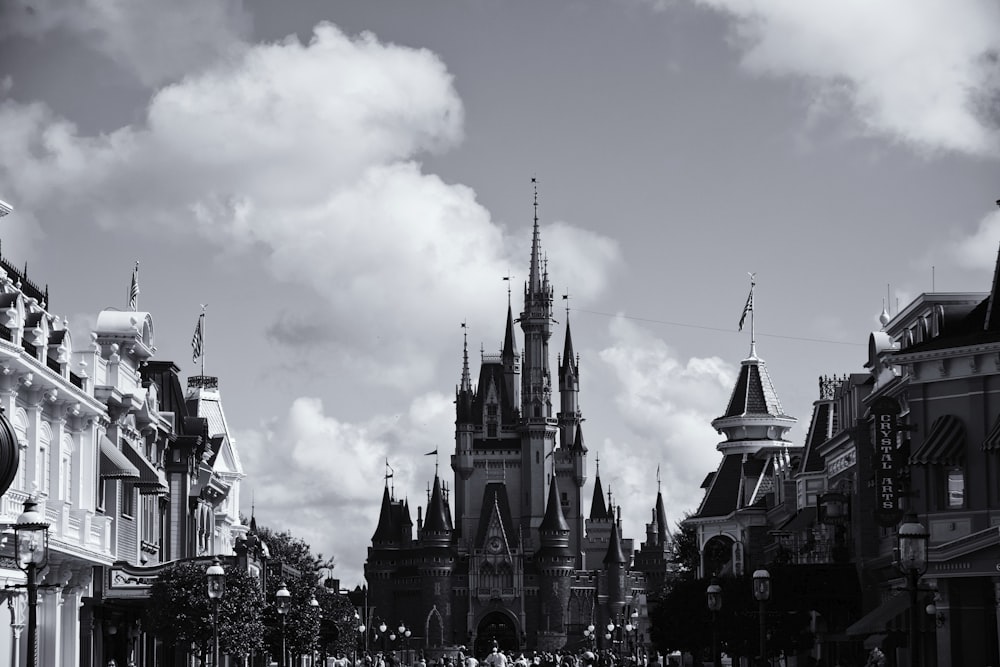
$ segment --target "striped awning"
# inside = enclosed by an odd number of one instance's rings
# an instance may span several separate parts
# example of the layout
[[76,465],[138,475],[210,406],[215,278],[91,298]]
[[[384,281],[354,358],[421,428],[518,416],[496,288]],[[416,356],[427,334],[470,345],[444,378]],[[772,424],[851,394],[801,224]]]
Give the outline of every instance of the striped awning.
[[130,462],[137,468],[139,473],[138,478],[134,483],[141,493],[150,494],[167,493],[168,489],[165,476],[156,468],[138,451],[127,443],[123,443],[123,449]]
[[136,479],[140,477],[139,469],[134,466],[122,451],[116,447],[114,443],[104,435],[100,443],[101,458],[100,463],[100,477],[107,479]]
[[998,414],[997,418],[988,434],[984,440],[982,447],[982,451],[995,451],[1000,450],[1000,414]]
[[937,465],[958,465],[964,457],[965,433],[965,427],[961,420],[953,415],[947,414],[936,418],[923,442],[910,457],[910,464]]

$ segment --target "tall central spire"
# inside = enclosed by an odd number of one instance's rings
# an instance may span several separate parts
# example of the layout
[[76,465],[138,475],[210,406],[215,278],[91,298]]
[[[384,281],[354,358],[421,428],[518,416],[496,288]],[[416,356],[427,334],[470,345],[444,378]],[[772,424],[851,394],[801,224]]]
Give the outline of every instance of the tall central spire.
[[538,194],[537,179],[533,176],[531,180],[533,187],[533,208],[534,212],[533,223],[533,229],[528,286],[528,291],[532,294],[537,294],[541,291],[540,250],[539,217],[538,219]]

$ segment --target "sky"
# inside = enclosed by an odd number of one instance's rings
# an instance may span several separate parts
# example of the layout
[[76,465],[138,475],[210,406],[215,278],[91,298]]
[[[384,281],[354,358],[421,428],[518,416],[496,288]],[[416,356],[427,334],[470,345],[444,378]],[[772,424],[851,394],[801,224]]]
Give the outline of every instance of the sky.
[[411,0],[351,2],[323,0],[3,0],[0,4],[0,197],[16,209],[0,223],[3,256],[51,289],[50,311],[66,318],[79,342],[104,308],[125,308],[133,264],[140,262],[139,308],[153,315],[157,359],[174,360],[186,375],[198,375],[189,344],[202,304],[206,304],[205,373],[216,376],[245,471],[241,509],[272,529],[289,531],[335,562],[343,586],[359,585],[390,461],[395,495],[424,506],[437,450],[454,450],[454,391],[460,377],[464,321],[476,372],[479,349],[497,353],[502,343],[509,283],[516,314],[527,273],[536,178],[541,239],[556,297],[552,368],[569,318],[581,369],[580,403],[589,455],[588,504],[598,456],[602,482],[622,507],[625,534],[640,541],[659,487],[672,524],[698,507],[701,482],[720,460],[711,420],[724,412],[750,334],[737,326],[754,272],[757,345],[785,411],[799,420],[791,438],[803,444],[819,376],[860,372],[883,306],[893,313],[923,291],[987,291],[1000,241],[1000,6],[991,0],[813,0]]

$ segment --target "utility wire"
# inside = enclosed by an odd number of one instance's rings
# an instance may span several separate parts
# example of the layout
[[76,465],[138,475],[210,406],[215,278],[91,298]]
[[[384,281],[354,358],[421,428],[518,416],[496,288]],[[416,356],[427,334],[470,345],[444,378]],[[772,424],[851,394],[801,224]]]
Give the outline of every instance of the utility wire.
[[[707,326],[632,316],[619,313],[611,313],[575,308],[573,312],[585,313],[610,317],[620,317],[629,320],[710,331],[729,333],[735,333],[732,329]],[[763,337],[808,342],[855,346],[863,346],[867,343],[857,343],[844,341],[763,333],[756,334]]]

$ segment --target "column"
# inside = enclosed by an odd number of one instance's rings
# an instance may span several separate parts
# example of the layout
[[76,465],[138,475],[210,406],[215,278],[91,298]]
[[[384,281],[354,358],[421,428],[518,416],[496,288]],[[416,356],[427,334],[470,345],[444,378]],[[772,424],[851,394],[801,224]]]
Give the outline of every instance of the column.
[[38,623],[39,665],[62,665],[62,597],[58,589],[50,588],[40,588],[38,599]]
[[66,667],[72,667],[77,664],[77,658],[80,654],[81,647],[80,618],[79,610],[82,605],[82,592],[80,588],[71,586],[63,589],[61,604],[62,665]]
[[27,597],[25,593],[12,591],[7,593],[7,603],[10,614],[10,649],[11,665],[19,665],[21,662],[20,645],[21,643],[20,638],[26,626]]

